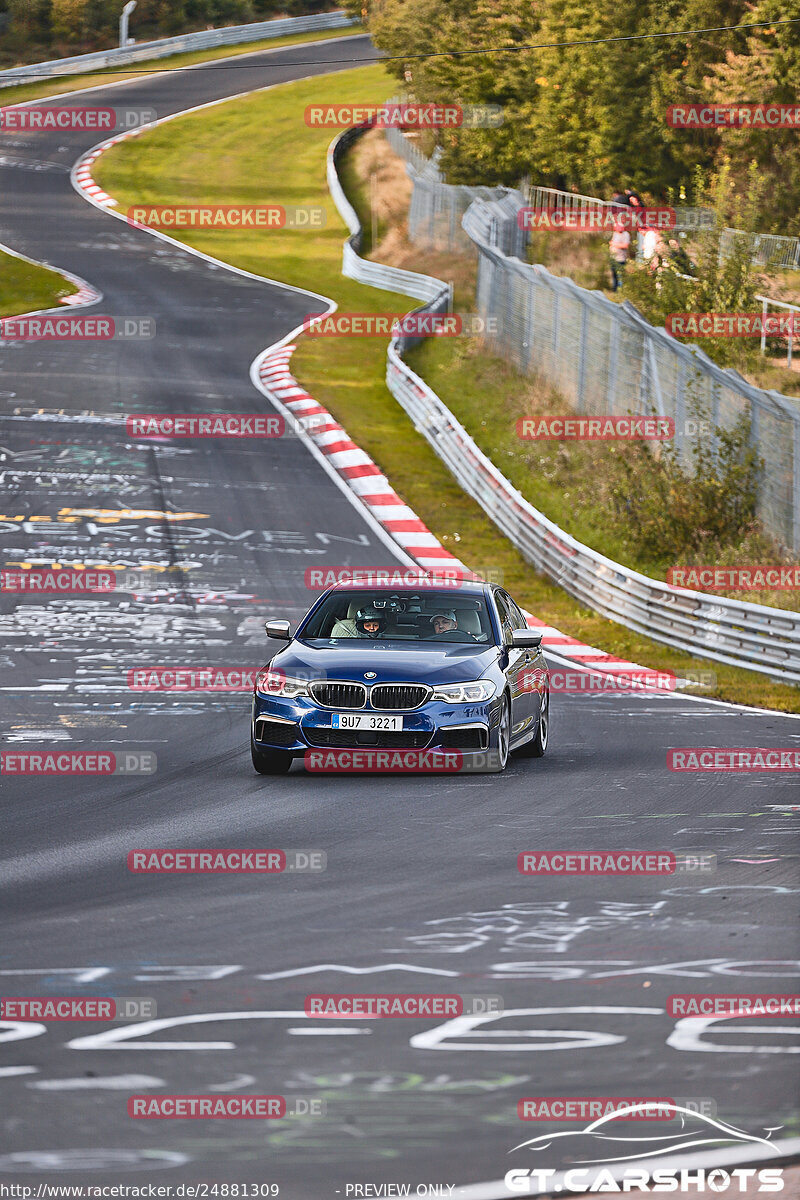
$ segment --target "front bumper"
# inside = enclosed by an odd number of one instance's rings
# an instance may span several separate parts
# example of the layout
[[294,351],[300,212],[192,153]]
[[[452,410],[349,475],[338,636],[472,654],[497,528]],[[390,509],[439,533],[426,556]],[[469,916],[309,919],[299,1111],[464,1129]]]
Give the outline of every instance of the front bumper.
[[331,725],[332,711],[340,711],[321,707],[307,697],[288,699],[255,694],[252,708],[252,735],[255,746],[262,750],[285,750],[296,756],[303,755],[307,750],[319,748],[425,750],[434,754],[457,750],[465,754],[480,754],[495,746],[500,703],[497,697],[482,703],[457,704],[429,701],[419,708],[408,711],[393,710],[391,714],[368,707],[353,711],[384,716],[403,716],[403,731],[358,731],[333,729]]

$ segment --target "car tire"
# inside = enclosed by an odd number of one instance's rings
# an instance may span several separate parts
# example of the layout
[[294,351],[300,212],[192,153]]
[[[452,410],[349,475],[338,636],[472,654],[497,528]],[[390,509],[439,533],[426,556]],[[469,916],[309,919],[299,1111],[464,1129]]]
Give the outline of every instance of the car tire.
[[489,751],[489,757],[494,760],[488,773],[502,773],[505,769],[509,758],[511,730],[511,710],[508,695],[504,694],[501,703],[500,717],[498,723],[498,743],[496,751]]
[[251,755],[253,766],[256,772],[262,775],[278,775],[288,772],[292,763],[292,754],[282,751],[262,751],[256,747],[251,736]]
[[539,721],[536,735],[525,749],[530,757],[538,758],[545,755],[549,739],[549,727],[550,695],[548,690],[544,695],[542,711]]

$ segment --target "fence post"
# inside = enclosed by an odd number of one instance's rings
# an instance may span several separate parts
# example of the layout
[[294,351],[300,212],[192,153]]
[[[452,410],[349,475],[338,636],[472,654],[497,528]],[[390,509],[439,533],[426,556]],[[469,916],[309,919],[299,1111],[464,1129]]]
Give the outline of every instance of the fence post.
[[588,303],[582,302],[581,326],[579,348],[578,380],[577,387],[577,412],[586,412],[585,397],[585,382],[587,351],[588,321]]
[[678,373],[675,412],[675,443],[679,461],[683,466],[687,458],[685,450],[686,411],[685,396],[686,388],[687,366],[685,361],[681,355]]
[[793,549],[796,553],[800,548],[800,422],[794,422],[793,467]]
[[616,313],[611,313],[611,332],[609,354],[609,364],[607,390],[607,413],[611,415],[614,413],[615,400],[617,385],[620,332],[620,322]]

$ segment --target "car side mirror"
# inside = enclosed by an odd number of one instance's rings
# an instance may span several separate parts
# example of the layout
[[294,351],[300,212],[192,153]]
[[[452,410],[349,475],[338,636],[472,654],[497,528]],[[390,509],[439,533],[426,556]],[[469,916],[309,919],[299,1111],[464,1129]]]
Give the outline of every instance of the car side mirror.
[[542,633],[531,629],[514,629],[511,635],[511,646],[518,648],[537,648],[541,646],[542,640]]
[[269,620],[265,622],[265,629],[267,637],[277,640],[283,640],[287,641],[291,640],[290,625],[289,620]]

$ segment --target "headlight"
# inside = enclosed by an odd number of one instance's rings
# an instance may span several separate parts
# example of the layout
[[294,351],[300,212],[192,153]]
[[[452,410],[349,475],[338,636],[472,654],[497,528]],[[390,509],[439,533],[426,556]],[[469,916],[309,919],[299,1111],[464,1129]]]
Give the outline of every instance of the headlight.
[[496,691],[495,685],[490,680],[478,680],[457,684],[441,686],[435,689],[432,699],[446,702],[457,703],[478,702],[488,700],[494,696]]
[[255,690],[259,695],[288,698],[293,698],[309,694],[307,681],[286,676],[283,671],[266,669],[258,673],[255,684]]

